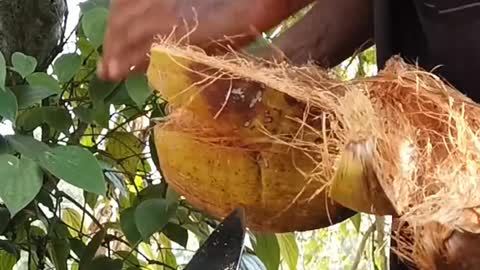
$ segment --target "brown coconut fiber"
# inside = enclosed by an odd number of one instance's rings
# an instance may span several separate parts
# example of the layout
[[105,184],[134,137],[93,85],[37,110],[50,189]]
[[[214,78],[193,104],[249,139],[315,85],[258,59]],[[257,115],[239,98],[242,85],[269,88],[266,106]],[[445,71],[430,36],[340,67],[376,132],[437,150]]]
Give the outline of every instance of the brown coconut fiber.
[[[151,50],[151,62],[148,74],[151,85],[170,102],[170,115],[156,128],[156,133],[164,130],[187,136],[200,143],[242,155],[252,153],[272,154],[299,153],[304,157],[292,161],[304,180],[292,189],[296,194],[286,194],[282,201],[273,196],[269,205],[268,196],[259,197],[257,209],[239,195],[221,195],[230,192],[230,187],[219,182],[228,180],[229,169],[216,175],[224,175],[226,179],[218,179],[209,189],[220,188],[217,193],[225,202],[195,193],[195,188],[203,189],[169,162],[161,159],[163,153],[174,149],[158,147],[160,160],[168,172],[166,180],[196,206],[218,216],[224,215],[235,206],[247,205],[247,212],[251,213],[252,227],[259,230],[263,227],[277,231],[314,229],[327,226],[310,224],[295,227],[295,223],[316,216],[314,209],[327,209],[316,197],[325,194],[336,203],[357,211],[382,215],[394,215],[407,226],[403,229],[410,235],[409,241],[399,238],[398,253],[422,269],[433,269],[455,261],[455,246],[466,234],[474,236],[479,232],[479,221],[475,210],[480,204],[479,170],[480,166],[480,142],[477,135],[480,130],[480,106],[433,74],[406,63],[397,57],[391,59],[384,70],[371,78],[342,81],[318,66],[292,66],[285,62],[273,63],[237,53],[231,53],[221,56],[210,56],[194,46],[182,45],[165,38],[157,42]],[[235,95],[245,95],[251,105],[259,88],[264,95],[267,89],[284,97],[280,102],[291,104],[292,111],[281,115],[286,124],[269,127],[265,117],[253,125],[250,121],[259,115],[246,113],[253,106],[235,106]],[[265,219],[276,219],[286,211],[291,218],[281,219],[291,227],[275,227],[275,223],[259,223],[255,218],[260,215]],[[277,177],[278,186],[296,179]],[[203,97],[207,108],[203,111],[195,97]],[[172,74],[166,75],[170,70],[179,76],[179,82],[171,82]],[[251,84],[257,85],[251,94],[248,90]],[[183,88],[182,92],[170,92],[174,88]],[[244,129],[236,122],[245,124],[250,129]],[[217,92],[210,88],[221,84]],[[156,144],[166,144],[156,137]],[[452,232],[463,236],[454,239]],[[162,66],[167,58],[169,62],[168,66]],[[249,192],[254,193],[256,189],[253,185]],[[329,220],[336,220],[330,213]],[[239,91],[238,85],[246,86]]]

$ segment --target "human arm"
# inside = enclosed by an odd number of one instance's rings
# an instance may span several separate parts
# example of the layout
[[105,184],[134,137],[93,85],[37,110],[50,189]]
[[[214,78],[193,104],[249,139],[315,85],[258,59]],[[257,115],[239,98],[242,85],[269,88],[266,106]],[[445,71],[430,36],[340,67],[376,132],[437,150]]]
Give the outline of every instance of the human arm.
[[273,41],[273,46],[264,48],[256,54],[266,58],[274,58],[279,59],[286,58],[294,64],[303,64],[309,61],[315,61],[318,65],[329,68],[337,65],[347,58],[351,56],[356,52],[362,51],[373,44],[373,10],[372,1],[368,0],[319,0],[305,16],[297,23],[280,36]]
[[221,0],[115,0],[112,4],[103,50],[103,58],[98,67],[98,74],[100,78],[108,80],[122,80],[131,73],[130,69],[133,65],[137,71],[144,71],[148,63],[147,54],[156,35],[164,36],[171,34],[175,27],[175,37],[181,37],[194,27],[197,27],[189,36],[189,42],[212,51],[221,47],[221,44],[213,42],[222,39],[230,45],[236,47],[240,47],[255,39],[258,33],[265,31],[276,25],[289,16],[315,0],[245,0],[239,1]]

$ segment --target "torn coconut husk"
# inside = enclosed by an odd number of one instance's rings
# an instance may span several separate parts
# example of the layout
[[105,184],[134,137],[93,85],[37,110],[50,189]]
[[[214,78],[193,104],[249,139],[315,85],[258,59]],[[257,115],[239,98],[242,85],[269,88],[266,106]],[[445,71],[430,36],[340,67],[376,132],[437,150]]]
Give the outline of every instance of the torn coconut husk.
[[[270,63],[233,53],[220,57],[209,56],[195,47],[178,45],[164,39],[152,48],[148,74],[151,85],[170,103],[171,113],[168,120],[155,129],[155,139],[161,165],[168,182],[194,205],[218,216],[223,216],[236,206],[246,207],[247,224],[252,229],[279,232],[320,228],[340,221],[351,215],[345,207],[361,212],[385,215],[397,215],[413,229],[413,240],[421,239],[431,224],[441,224],[446,228],[462,229],[476,233],[479,228],[478,222],[466,213],[480,204],[480,188],[478,184],[480,151],[478,139],[480,107],[432,74],[407,65],[398,58],[391,59],[386,68],[375,77],[344,82],[333,77],[319,67],[311,66],[296,67],[283,63]],[[412,247],[403,249],[404,256],[411,257],[423,250],[415,240]]]

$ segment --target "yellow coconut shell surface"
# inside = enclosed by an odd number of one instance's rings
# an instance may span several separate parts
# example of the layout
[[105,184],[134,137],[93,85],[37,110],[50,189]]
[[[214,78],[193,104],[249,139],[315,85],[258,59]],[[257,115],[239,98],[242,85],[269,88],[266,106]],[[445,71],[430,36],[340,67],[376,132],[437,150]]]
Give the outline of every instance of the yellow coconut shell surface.
[[[168,183],[193,205],[219,218],[224,217],[235,207],[245,207],[247,226],[254,231],[282,232],[301,231],[322,228],[342,221],[352,216],[354,212],[334,202],[327,197],[326,182],[308,176],[313,171],[318,163],[310,154],[282,142],[272,143],[271,135],[288,139],[297,135],[299,123],[293,119],[301,119],[305,110],[304,105],[295,102],[284,94],[257,83],[225,78],[203,66],[178,58],[174,58],[154,48],[151,52],[151,60],[148,72],[149,83],[169,102],[171,114],[167,122],[157,125],[154,132],[156,146],[162,171]],[[210,77],[220,77],[212,81]]]

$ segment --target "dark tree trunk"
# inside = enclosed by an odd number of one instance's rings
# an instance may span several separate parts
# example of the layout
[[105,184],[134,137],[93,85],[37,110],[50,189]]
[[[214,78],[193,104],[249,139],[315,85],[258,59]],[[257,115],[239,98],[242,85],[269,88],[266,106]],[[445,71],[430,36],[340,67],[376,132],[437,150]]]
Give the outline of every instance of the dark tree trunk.
[[10,62],[10,58],[13,53],[18,51],[36,58],[38,62],[38,70],[45,70],[52,60],[55,54],[58,53],[58,46],[61,41],[64,34],[63,27],[67,12],[66,0],[0,0],[0,50],[4,55],[7,61]]

